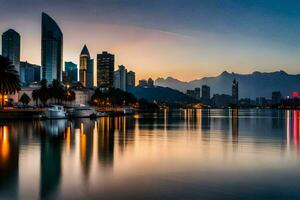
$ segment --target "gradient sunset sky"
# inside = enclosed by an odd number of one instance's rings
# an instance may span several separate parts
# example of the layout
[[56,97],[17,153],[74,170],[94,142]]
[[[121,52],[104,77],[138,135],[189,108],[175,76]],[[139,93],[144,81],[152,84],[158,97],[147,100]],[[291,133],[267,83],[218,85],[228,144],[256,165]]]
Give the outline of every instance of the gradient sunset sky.
[[116,55],[116,65],[123,64],[129,69],[137,72],[137,78],[154,78],[171,76],[183,80],[190,80],[207,76],[215,76],[226,70],[230,72],[249,73],[256,71],[269,71],[284,70],[290,73],[300,73],[300,1],[296,0],[21,0],[0,0],[0,33],[12,27],[21,34],[21,60],[33,63],[40,64],[41,12],[45,12],[55,19],[62,30],[64,35],[64,61],[71,61],[78,64],[80,51],[85,43],[88,47],[92,57],[96,59],[96,54],[106,50]]

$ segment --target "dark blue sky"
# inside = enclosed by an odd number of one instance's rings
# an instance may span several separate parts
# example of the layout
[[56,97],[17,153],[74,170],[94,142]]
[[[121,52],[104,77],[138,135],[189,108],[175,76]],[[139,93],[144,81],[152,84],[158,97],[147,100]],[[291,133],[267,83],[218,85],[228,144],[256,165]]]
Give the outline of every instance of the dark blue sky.
[[[246,73],[256,70],[265,71],[270,71],[282,69],[292,73],[299,73],[300,25],[300,1],[294,0],[151,0],[35,0],[0,0],[0,31],[3,31],[11,26],[24,35],[25,45],[33,43],[38,45],[40,41],[29,38],[30,34],[38,36],[40,27],[40,12],[44,11],[53,16],[62,28],[65,38],[65,60],[71,60],[77,62],[77,55],[81,47],[86,42],[93,54],[106,49],[121,54],[118,63],[130,65],[135,69],[141,69],[150,73],[149,67],[155,70],[154,76],[163,76],[175,74],[181,70],[186,72],[187,67],[193,71],[193,76],[214,75],[224,70]],[[27,53],[23,48],[23,58],[35,62],[39,62],[39,48],[33,48],[34,53]],[[189,73],[180,73],[185,75],[180,77],[185,80]],[[187,58],[188,62],[182,62],[182,58]],[[148,53],[154,53],[149,59]],[[73,52],[73,48],[79,48]]]

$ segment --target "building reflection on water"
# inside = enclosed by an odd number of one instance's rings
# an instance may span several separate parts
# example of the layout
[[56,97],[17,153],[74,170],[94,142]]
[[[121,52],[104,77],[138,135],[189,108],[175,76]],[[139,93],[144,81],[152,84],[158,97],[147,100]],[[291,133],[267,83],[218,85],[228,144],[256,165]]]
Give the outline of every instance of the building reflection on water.
[[292,145],[295,152],[298,156],[299,147],[300,133],[300,110],[295,110],[291,111],[289,110],[287,111],[286,112],[286,118],[285,116],[286,122],[286,140],[287,146],[289,149]]
[[232,141],[233,143],[237,143],[238,142],[239,126],[239,120],[238,111],[239,113],[238,109],[232,109],[232,115],[231,119],[232,123]]
[[19,155],[19,141],[17,133],[11,133],[12,127],[8,125],[0,125],[0,190],[1,198],[4,199],[17,198],[18,196],[18,185],[19,187],[18,178]]
[[[83,178],[83,181],[89,181],[92,173],[93,167],[98,171],[112,170],[117,159],[120,159],[127,150],[143,139],[143,137],[147,138],[156,137],[158,133],[162,132],[165,140],[169,138],[176,139],[180,135],[176,133],[189,133],[198,134],[201,138],[200,142],[206,142],[211,140],[212,135],[216,134],[220,134],[225,142],[229,142],[233,146],[233,151],[238,150],[239,141],[239,137],[256,137],[256,134],[262,136],[285,141],[288,148],[292,146],[298,151],[298,145],[300,137],[300,111],[271,111],[267,115],[258,113],[254,113],[262,118],[258,122],[257,118],[251,118],[242,111],[237,109],[229,110],[211,110],[207,109],[197,110],[188,109],[173,113],[166,111],[159,113],[119,117],[104,117],[97,120],[83,119],[78,119],[70,121],[64,120],[43,121],[13,122],[9,121],[0,123],[0,197],[5,199],[14,198],[18,198],[19,192],[19,179],[20,173],[25,173],[19,166],[20,149],[29,145],[39,145],[39,175],[39,197],[42,198],[48,197],[53,198],[57,197],[64,177],[64,157],[70,157],[75,154],[74,158],[78,158],[78,162],[80,167],[80,174]],[[74,162],[74,169],[76,165]]]

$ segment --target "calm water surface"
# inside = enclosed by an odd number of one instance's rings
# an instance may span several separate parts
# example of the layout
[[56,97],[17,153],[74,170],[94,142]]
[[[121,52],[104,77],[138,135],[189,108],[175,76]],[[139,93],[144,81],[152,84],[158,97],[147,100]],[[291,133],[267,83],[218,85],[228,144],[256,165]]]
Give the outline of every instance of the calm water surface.
[[165,112],[154,114],[142,114],[133,116],[109,118],[101,118],[97,120],[83,119],[69,121],[65,120],[43,121],[0,121],[0,199],[138,199],[300,199],[300,154],[299,150],[300,134],[300,111],[260,110],[184,110],[175,112]]

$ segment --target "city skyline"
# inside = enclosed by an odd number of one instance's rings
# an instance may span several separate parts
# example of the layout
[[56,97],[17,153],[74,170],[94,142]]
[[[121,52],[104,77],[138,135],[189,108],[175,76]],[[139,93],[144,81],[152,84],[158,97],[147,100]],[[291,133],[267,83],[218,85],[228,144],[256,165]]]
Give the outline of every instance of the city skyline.
[[[172,76],[182,80],[190,80],[207,76],[215,76],[225,70],[241,73],[248,73],[254,71],[275,71],[282,69],[293,74],[298,73],[299,60],[297,56],[300,52],[298,37],[299,30],[297,21],[300,17],[296,12],[300,4],[295,1],[293,6],[287,5],[282,1],[272,1],[272,5],[266,2],[252,1],[235,2],[231,1],[190,1],[183,6],[181,1],[174,1],[174,6],[167,2],[156,2],[152,4],[144,1],[142,5],[134,1],[127,1],[126,4],[120,1],[113,4],[105,1],[89,1],[85,3],[81,1],[72,4],[42,1],[37,2],[29,1],[21,7],[30,14],[15,13],[15,18],[8,17],[19,9],[13,10],[16,6],[16,1],[3,1],[2,11],[0,15],[4,20],[0,22],[0,31],[4,32],[11,27],[21,34],[22,38],[21,45],[21,60],[26,60],[31,63],[40,64],[40,14],[43,10],[55,19],[64,34],[64,61],[71,61],[78,64],[78,55],[83,45],[89,46],[91,57],[95,57],[99,53],[103,51],[111,52],[116,55],[116,66],[123,64],[137,73],[137,79],[148,78],[150,74],[153,78]],[[122,16],[116,11],[120,9],[124,11]],[[66,5],[72,8],[65,12]],[[87,12],[77,12],[79,8]],[[170,12],[180,8],[180,12]],[[106,4],[101,8],[101,3]],[[86,17],[82,13],[88,13]],[[237,20],[235,16],[240,16]]]

